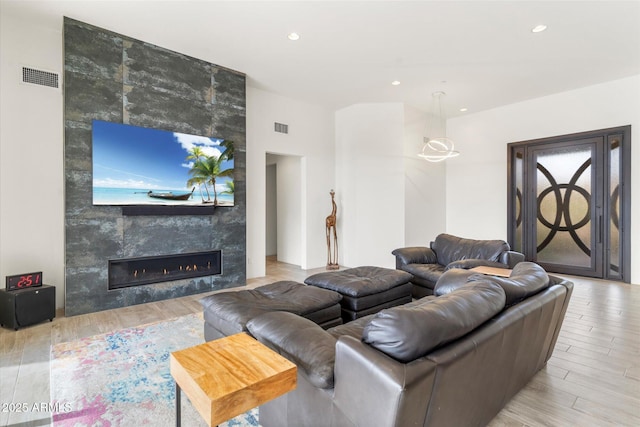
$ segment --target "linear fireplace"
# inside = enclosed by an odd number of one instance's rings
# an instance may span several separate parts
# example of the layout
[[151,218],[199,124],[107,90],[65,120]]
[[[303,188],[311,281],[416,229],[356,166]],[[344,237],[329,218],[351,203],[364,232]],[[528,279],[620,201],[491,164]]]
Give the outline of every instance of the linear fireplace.
[[162,282],[222,274],[222,250],[211,251],[173,255],[156,256],[109,260],[109,274],[108,289],[111,290],[140,285]]

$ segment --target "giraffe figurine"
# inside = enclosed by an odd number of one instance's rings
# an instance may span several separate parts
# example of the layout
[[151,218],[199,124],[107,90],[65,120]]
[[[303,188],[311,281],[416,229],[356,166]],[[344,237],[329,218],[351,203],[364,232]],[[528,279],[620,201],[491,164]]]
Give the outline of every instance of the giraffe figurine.
[[338,258],[338,250],[337,237],[336,220],[337,206],[334,199],[335,193],[333,189],[330,191],[332,207],[332,211],[330,215],[326,217],[326,233],[327,251],[328,257],[326,269],[329,270],[335,270],[339,269]]

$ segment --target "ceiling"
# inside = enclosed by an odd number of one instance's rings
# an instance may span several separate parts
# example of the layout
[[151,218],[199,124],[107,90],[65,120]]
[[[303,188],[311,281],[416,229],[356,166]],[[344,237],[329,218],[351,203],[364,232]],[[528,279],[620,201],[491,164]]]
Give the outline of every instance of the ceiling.
[[[427,111],[433,105],[431,93],[444,90],[447,117],[466,114],[629,76],[640,74],[640,1],[221,1],[206,0],[160,1],[147,0],[129,1],[24,1],[2,0],[2,13],[27,14],[30,21],[61,31],[63,15],[245,73],[249,85],[336,110],[357,103],[382,102],[403,102]],[[542,23],[549,27],[545,32],[532,33],[531,28]],[[293,43],[286,37],[294,30],[301,38]],[[395,79],[401,82],[396,87],[391,84]]]

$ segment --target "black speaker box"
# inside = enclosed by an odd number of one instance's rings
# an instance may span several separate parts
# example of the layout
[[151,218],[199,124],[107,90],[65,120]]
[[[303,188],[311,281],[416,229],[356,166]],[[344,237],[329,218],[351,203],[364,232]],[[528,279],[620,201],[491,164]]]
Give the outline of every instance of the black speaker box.
[[17,330],[21,327],[32,325],[43,321],[47,319],[51,321],[55,318],[55,286],[43,285],[38,287],[10,291],[0,290],[0,325],[8,327]]

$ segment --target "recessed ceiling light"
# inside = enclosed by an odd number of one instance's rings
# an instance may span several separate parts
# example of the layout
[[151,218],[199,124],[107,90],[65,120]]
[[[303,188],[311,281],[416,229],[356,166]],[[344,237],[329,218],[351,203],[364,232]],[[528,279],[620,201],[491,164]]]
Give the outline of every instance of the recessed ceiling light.
[[534,33],[539,33],[545,31],[547,28],[547,26],[543,24],[541,24],[536,26],[530,30]]
[[287,36],[289,40],[295,41],[299,40],[300,36],[300,35],[294,32],[290,33]]
[[459,112],[460,111],[461,112],[465,112],[469,110],[466,108],[460,108]]
[[402,84],[401,83],[401,82],[397,80],[395,80],[390,83],[395,86]]

